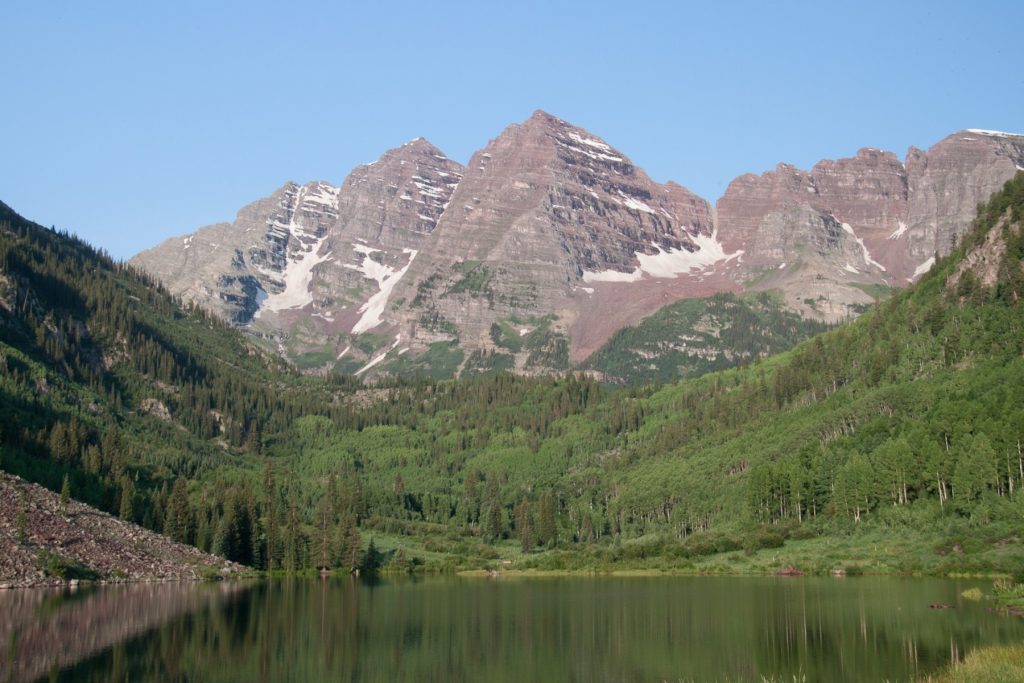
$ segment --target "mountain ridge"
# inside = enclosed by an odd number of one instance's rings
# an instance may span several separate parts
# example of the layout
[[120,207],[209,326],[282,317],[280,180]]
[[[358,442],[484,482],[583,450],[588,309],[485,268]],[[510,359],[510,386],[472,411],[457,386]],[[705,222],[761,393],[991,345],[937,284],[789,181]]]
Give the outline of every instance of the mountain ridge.
[[[241,243],[231,263],[197,273],[176,265],[172,254],[189,248],[169,241],[131,260],[181,295],[250,330],[305,369],[365,375],[408,371],[407,355],[426,363],[440,352],[454,374],[481,352],[501,367],[528,374],[563,371],[585,360],[621,329],[675,301],[727,292],[780,290],[786,308],[812,319],[835,322],[856,314],[874,300],[869,288],[902,286],[920,276],[969,224],[975,206],[1024,165],[1024,137],[971,129],[954,133],[924,151],[911,147],[902,162],[892,153],[868,147],[845,159],[819,161],[808,172],[784,163],[761,174],[744,174],[733,180],[715,206],[671,180],[659,185],[603,139],[538,109],[524,122],[507,127],[461,167],[421,137],[385,153],[379,161],[356,168],[335,192],[327,213],[307,210],[297,185],[283,188],[266,200],[249,205],[229,229]],[[496,343],[494,327],[515,327],[524,337],[543,329],[543,357]],[[268,230],[260,245],[245,243],[258,226],[262,210]],[[278,275],[286,269],[299,273],[290,280]]]

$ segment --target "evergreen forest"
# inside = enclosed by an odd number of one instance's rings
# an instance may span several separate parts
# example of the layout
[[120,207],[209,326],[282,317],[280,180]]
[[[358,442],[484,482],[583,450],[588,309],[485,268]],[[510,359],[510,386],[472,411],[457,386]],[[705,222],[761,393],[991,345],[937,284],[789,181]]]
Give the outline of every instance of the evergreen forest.
[[624,569],[682,571],[888,571],[912,573],[1014,573],[1024,562],[1020,531],[1024,524],[1024,172],[980,209],[972,230],[913,287],[897,291],[855,320],[825,331],[783,313],[767,297],[722,297],[661,312],[640,329],[657,330],[670,318],[740,308],[730,334],[765,326],[791,342],[818,333],[787,351],[755,347],[743,367],[681,369],[680,360],[652,370],[644,385],[620,387],[638,331],[625,330],[595,363],[615,377],[607,384],[582,371],[537,379],[500,373],[446,381],[414,376],[364,383],[348,377],[307,377],[201,309],[181,303],[150,278],[66,233],[35,225],[0,203],[0,468],[182,541],[262,570],[454,571],[503,567],[556,571]]

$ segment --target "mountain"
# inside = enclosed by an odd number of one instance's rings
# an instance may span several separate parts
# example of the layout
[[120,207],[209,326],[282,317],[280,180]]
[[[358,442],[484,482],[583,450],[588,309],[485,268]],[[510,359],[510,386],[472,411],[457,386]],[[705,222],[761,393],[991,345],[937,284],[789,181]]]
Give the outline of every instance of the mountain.
[[[810,172],[782,164],[773,171],[734,179],[716,207],[675,183],[657,184],[606,141],[540,110],[523,123],[510,126],[462,167],[420,139],[355,170],[338,189],[322,183],[290,185],[242,210],[234,223],[212,226],[141,253],[133,261],[187,301],[193,301],[261,338],[303,369],[360,375],[424,373],[435,376],[512,370],[521,374],[542,374],[577,367],[621,331],[673,302],[727,292],[778,290],[785,307],[808,318],[832,323],[857,315],[881,295],[916,280],[967,229],[975,208],[1024,164],[1024,137],[991,131],[961,130],[925,151],[912,148],[903,162],[890,152],[864,148],[854,158],[818,162]],[[682,326],[672,334],[692,337],[693,330]],[[725,349],[727,356],[742,357],[737,349]]]
[[171,499],[186,497],[184,474],[193,477],[211,468],[263,450],[263,433],[273,434],[301,414],[347,412],[341,398],[352,392],[340,377],[329,383],[298,375],[275,355],[262,351],[247,337],[193,305],[186,307],[146,276],[70,236],[31,223],[0,202],[0,465],[5,471],[57,491],[66,477],[76,500],[193,543],[202,525],[208,550],[232,501],[230,485],[220,486],[185,535],[171,510]]
[[[55,489],[66,476],[74,496],[232,559],[265,568],[352,567],[367,556],[396,570],[498,566],[506,559],[522,568],[636,567],[708,571],[780,571],[783,561],[817,574],[844,567],[913,572],[1007,572],[1024,560],[1020,539],[1024,384],[1021,296],[1024,290],[1024,173],[991,198],[952,251],[918,280],[858,317],[774,357],[668,385],[611,390],[587,375],[523,377],[505,373],[443,382],[385,380],[369,390],[339,379],[299,376],[196,307],[184,307],[144,277],[69,237],[26,222],[7,210],[0,220],[0,406],[0,468]],[[712,318],[730,308],[749,319],[792,321],[766,301],[722,294],[695,314],[672,307],[664,312],[742,337]],[[363,539],[372,535],[381,555],[360,554]]]
[[970,129],[949,135],[926,152],[912,147],[902,163],[894,154],[875,149],[861,149],[854,158],[818,162],[809,172],[784,164],[760,176],[746,175],[734,180],[716,205],[724,248],[744,251],[737,277],[747,289],[780,288],[790,308],[806,315],[837,321],[872,301],[872,286],[901,287],[917,279],[933,265],[935,257],[948,254],[956,239],[968,229],[978,206],[1024,166],[1024,136]]

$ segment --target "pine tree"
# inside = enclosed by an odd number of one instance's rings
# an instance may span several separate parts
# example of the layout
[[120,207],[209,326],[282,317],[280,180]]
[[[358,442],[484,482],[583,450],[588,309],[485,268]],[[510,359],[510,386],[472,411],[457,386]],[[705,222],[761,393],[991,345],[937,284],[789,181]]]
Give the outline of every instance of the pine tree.
[[130,477],[126,476],[121,479],[121,488],[118,512],[120,518],[127,521],[133,521],[133,511],[134,485]]
[[533,549],[534,544],[533,529],[533,523],[529,500],[525,496],[516,507],[515,514],[516,532],[519,536],[521,543],[521,548],[523,552],[528,552]]
[[65,474],[63,481],[60,497],[60,509],[62,513],[66,512],[67,506],[71,497],[70,479],[68,474]]
[[274,570],[278,553],[277,515],[276,506],[277,494],[272,460],[268,457],[265,462],[263,488],[263,522],[265,534],[265,569]]
[[488,478],[486,500],[486,518],[484,521],[484,536],[487,541],[492,543],[502,537],[504,526],[504,511],[502,505],[496,476],[493,475]]
[[352,572],[356,571],[359,565],[361,542],[360,534],[353,515],[347,515],[343,521],[342,530],[342,552],[341,567]]
[[169,514],[165,526],[165,531],[173,540],[183,543],[189,543],[192,537],[193,526],[191,505],[188,498],[187,483],[184,477],[178,476],[171,491]]
[[373,538],[371,538],[369,545],[359,562],[358,568],[361,576],[372,577],[376,575],[382,564],[383,559],[376,547]]
[[548,491],[542,497],[540,502],[538,532],[538,541],[543,545],[549,547],[555,547],[557,544],[557,532],[556,527],[554,497],[552,493]]
[[27,537],[26,506],[26,501],[24,493],[22,493],[17,518],[17,541],[19,545],[25,544]]
[[303,542],[301,524],[298,511],[298,506],[294,490],[290,495],[285,527],[285,557],[284,568],[290,571],[296,571],[302,567],[303,559]]
[[332,547],[330,532],[333,525],[333,516],[331,510],[331,505],[327,496],[321,499],[316,513],[317,529],[317,568],[323,570],[331,567]]

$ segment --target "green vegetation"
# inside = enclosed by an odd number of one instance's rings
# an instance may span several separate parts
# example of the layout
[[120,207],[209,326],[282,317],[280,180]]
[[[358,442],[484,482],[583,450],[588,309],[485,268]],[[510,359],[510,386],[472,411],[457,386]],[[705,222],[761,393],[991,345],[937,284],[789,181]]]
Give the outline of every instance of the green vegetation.
[[485,375],[491,375],[501,372],[513,371],[515,364],[515,359],[511,354],[478,350],[473,352],[467,359],[460,373],[462,377],[468,378]]
[[733,367],[781,352],[826,329],[825,324],[801,318],[798,314],[784,309],[781,302],[768,293],[740,295],[725,293],[702,299],[685,299],[666,306],[644,319],[637,326],[621,329],[583,364],[582,369],[597,371],[608,384],[629,385],[671,382]]
[[[470,359],[481,375],[454,381],[430,380],[404,355],[389,360],[404,377],[366,389],[354,381],[302,378],[199,311],[184,308],[143,277],[70,239],[6,214],[0,234],[0,261],[7,290],[0,312],[0,459],[4,468],[55,489],[67,474],[75,496],[205,549],[265,568],[357,567],[370,536],[403,549],[404,561],[434,569],[501,567],[541,570],[773,572],[791,565],[803,572],[1011,573],[1024,559],[1019,530],[1023,524],[1024,326],[1021,215],[1024,211],[1024,174],[983,208],[973,231],[914,288],[893,295],[861,318],[757,363],[670,385],[611,390],[584,376],[528,378],[486,373],[509,361],[507,353]],[[527,367],[568,367],[566,339],[544,318],[522,340]],[[965,253],[994,230],[1007,246],[992,287],[960,267]],[[717,309],[721,317],[773,316],[770,299],[722,297],[701,303],[700,316]],[[458,367],[462,353],[445,341],[430,349],[440,366]]]
[[468,294],[473,297],[484,296],[490,299],[493,298],[493,291],[490,284],[494,274],[488,267],[476,261],[465,261],[452,267],[461,275],[447,291],[446,295]]
[[38,560],[40,568],[46,575],[64,580],[84,580],[91,581],[101,578],[96,572],[75,561],[47,551],[40,551]]
[[919,679],[923,683],[1010,683],[1024,680],[1024,644],[1016,645],[999,645],[980,648],[968,653],[962,662],[937,675]]
[[502,321],[492,324],[490,331],[490,336],[495,345],[508,350],[513,353],[517,353],[522,350],[523,344],[522,336],[524,336],[507,321]]
[[996,581],[993,587],[994,593],[993,597],[997,605],[1019,615],[1024,615],[1024,565],[1019,565],[1014,573],[1013,578],[1009,579],[1003,578]]
[[430,344],[426,351],[415,357],[405,354],[399,355],[393,351],[388,357],[395,356],[392,360],[387,361],[383,367],[391,374],[399,378],[420,377],[438,380],[453,377],[466,355],[458,346],[457,341],[441,341]]
[[422,313],[418,320],[419,325],[428,330],[442,333],[457,338],[459,332],[455,324],[446,318],[433,308],[430,308]]

